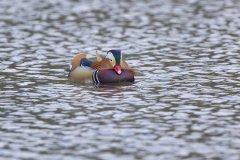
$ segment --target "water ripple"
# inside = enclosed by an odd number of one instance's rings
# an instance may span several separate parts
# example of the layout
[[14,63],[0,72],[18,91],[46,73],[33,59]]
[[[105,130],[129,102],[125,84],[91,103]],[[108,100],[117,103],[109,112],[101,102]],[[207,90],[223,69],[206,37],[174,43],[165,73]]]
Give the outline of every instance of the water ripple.
[[[120,160],[131,159],[226,159],[235,160],[239,159],[239,119],[240,90],[239,81],[240,60],[239,53],[239,20],[240,16],[239,11],[240,3],[234,0],[210,1],[185,0],[181,1],[174,0],[168,1],[159,0],[153,1],[125,1],[93,0],[45,1],[10,0],[0,2],[0,61],[0,107],[0,151],[0,158],[11,159],[115,159]],[[67,80],[65,70],[73,55],[79,52],[88,52],[90,57],[94,57],[96,48],[104,52],[113,48],[119,48],[123,50],[124,57],[138,74],[135,84],[111,85],[74,84]]]

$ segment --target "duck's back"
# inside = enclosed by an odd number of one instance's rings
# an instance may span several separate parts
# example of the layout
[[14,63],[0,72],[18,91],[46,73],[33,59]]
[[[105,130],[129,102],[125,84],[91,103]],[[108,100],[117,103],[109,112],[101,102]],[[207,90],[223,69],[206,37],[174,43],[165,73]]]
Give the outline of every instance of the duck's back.
[[100,61],[96,61],[92,63],[92,68],[98,70],[108,69],[112,69],[113,67],[110,63],[108,59],[104,59]]

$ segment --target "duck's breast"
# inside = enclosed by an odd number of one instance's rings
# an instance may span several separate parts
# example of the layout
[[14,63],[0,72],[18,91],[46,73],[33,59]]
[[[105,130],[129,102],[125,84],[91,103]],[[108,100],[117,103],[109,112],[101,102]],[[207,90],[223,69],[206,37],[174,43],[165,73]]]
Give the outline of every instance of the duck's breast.
[[134,80],[134,76],[132,72],[128,70],[124,69],[122,69],[122,73],[119,75],[112,69],[107,69],[103,70],[99,70],[94,72],[93,75],[93,79],[95,83],[110,83],[127,82],[133,82]]

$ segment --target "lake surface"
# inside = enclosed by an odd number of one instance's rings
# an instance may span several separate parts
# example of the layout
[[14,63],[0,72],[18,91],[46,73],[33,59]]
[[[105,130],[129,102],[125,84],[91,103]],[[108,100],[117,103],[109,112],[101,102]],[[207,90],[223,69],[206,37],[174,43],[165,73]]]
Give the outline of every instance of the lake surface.
[[[2,0],[0,4],[0,140],[0,159],[23,160],[29,159],[40,160],[44,159],[85,160],[166,160],[183,159],[200,160],[207,159],[240,160],[240,6],[240,2],[236,0],[221,0],[217,1],[203,0],[151,0],[125,0],[121,1],[113,0],[73,0],[69,1],[53,0]],[[93,58],[97,49],[105,54],[108,49],[121,49],[126,60],[139,73],[134,84],[105,85],[95,86],[91,84],[74,84],[69,81],[65,70],[74,55],[80,52],[85,52]]]

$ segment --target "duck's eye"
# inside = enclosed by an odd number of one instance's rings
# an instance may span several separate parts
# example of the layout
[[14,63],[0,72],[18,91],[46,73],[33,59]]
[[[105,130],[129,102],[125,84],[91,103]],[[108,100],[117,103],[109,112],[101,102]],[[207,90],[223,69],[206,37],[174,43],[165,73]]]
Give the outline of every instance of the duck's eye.
[[114,60],[110,59],[111,62]]

